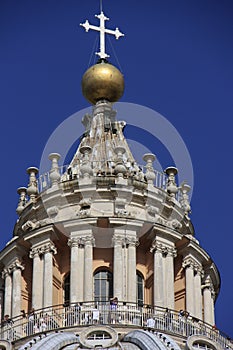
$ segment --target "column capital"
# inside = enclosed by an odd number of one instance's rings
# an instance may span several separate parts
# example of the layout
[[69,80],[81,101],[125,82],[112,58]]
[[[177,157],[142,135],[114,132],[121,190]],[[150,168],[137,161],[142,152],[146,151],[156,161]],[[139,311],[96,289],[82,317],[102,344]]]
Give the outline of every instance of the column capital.
[[112,238],[112,245],[114,246],[118,246],[116,245],[123,247],[125,244],[125,237],[121,235],[115,234],[114,235]]
[[37,256],[41,256],[45,254],[50,252],[54,254],[57,254],[57,250],[55,246],[52,242],[48,242],[38,247],[32,247],[30,253],[29,252],[29,257],[33,259],[33,258]]
[[208,275],[207,278],[205,280],[204,285],[203,283],[201,287],[204,291],[204,289],[208,289],[211,293],[212,298],[215,298],[215,293],[216,295],[214,288],[211,278]]
[[73,237],[69,239],[67,243],[67,244],[70,248],[75,247],[83,248],[85,244],[84,239],[83,237]]
[[20,269],[21,271],[24,270],[24,267],[19,259],[16,260],[9,265],[4,268],[2,272],[2,277],[4,278],[8,276],[6,275],[10,275],[12,274],[14,270]]
[[126,237],[125,240],[126,245],[131,246],[137,247],[139,244],[139,240],[135,237]]
[[155,240],[152,244],[151,249],[150,247],[150,252],[158,252],[162,254],[164,256],[169,256],[176,257],[177,253],[177,250],[173,247],[160,243]]
[[192,269],[193,269],[194,273],[201,276],[202,278],[204,274],[202,265],[201,264],[196,262],[192,257],[188,256],[189,257],[185,257],[182,263],[182,267],[185,269],[189,267]]
[[8,267],[7,267],[3,269],[2,274],[2,278],[5,279],[6,277],[11,275],[11,272]]
[[93,236],[84,236],[86,237],[82,237],[82,239],[84,246],[90,245],[94,247],[95,245],[95,240]]
[[204,271],[201,265],[197,265],[197,263],[194,267],[194,272],[202,278],[203,276],[204,278]]
[[196,264],[193,258],[191,257],[185,257],[183,260],[182,265],[183,269],[190,268],[194,270]]

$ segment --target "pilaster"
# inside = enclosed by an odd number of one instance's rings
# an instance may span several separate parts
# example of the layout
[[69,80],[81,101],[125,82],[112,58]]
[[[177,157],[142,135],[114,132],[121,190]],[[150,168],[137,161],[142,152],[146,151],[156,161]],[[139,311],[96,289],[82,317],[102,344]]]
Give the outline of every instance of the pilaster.
[[52,305],[53,303],[52,293],[53,285],[53,254],[56,254],[57,252],[56,248],[52,241],[49,242],[43,246],[44,262],[44,266],[43,287],[43,307],[48,307]]
[[78,237],[74,236],[69,239],[68,244],[71,250],[70,267],[70,301],[71,303],[84,301],[83,300],[83,295],[84,287],[83,289],[84,283],[83,285],[84,273],[84,238],[82,237]]
[[17,259],[11,266],[10,268],[12,269],[12,314],[11,312],[12,317],[14,317],[20,315],[21,305],[21,288],[22,274],[21,274],[24,269],[23,265],[22,265],[20,260]]
[[161,244],[159,244],[155,241],[154,241],[150,250],[150,251],[154,253],[154,305],[164,307],[165,302],[164,301],[164,278],[163,259],[162,255],[163,251]]
[[83,238],[84,244],[84,301],[92,301],[93,299],[93,253],[94,239],[93,235],[88,235],[90,236],[86,236]]
[[212,282],[210,277],[208,276],[205,281],[205,283],[202,287],[203,291],[204,307],[204,322],[214,325],[215,324],[214,309],[214,300],[215,294]]
[[12,297],[12,278],[11,273],[8,268],[5,268],[2,273],[2,277],[4,278],[5,282],[5,287],[4,304],[4,315],[9,314],[7,315],[11,315]]
[[128,248],[127,265],[127,301],[129,302],[136,303],[136,246],[138,245],[138,241],[136,237],[136,231],[134,236],[128,237],[126,239],[126,243]]
[[120,301],[123,300],[124,292],[123,294],[123,289],[125,285],[124,280],[124,273],[123,268],[124,270],[123,260],[124,256],[123,255],[123,251],[125,243],[125,237],[119,234],[115,233],[112,240],[114,249],[114,261],[113,265],[114,271],[113,278],[114,276],[113,285],[113,290],[114,296],[118,298]]
[[193,259],[190,257],[186,257],[183,261],[182,266],[185,270],[185,276],[186,296],[186,310],[192,315],[196,314],[195,313],[195,296],[194,291],[195,293],[194,284],[194,267],[195,265]]
[[32,247],[29,255],[33,260],[33,269],[32,292],[32,305],[35,309],[45,307],[52,306],[52,299],[53,277],[53,254],[57,253],[56,247],[50,239],[47,239],[39,244],[37,243]]
[[194,279],[195,297],[195,314],[194,314],[198,319],[202,319],[202,294],[201,283],[201,279],[203,275],[203,270],[201,266],[196,266],[194,270]]

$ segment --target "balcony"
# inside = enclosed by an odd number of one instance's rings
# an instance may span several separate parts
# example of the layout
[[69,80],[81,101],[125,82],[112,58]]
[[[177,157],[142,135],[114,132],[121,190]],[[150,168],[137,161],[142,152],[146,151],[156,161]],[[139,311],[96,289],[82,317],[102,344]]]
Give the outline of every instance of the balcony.
[[159,307],[153,307],[149,305],[139,306],[135,304],[123,302],[118,302],[117,306],[113,306],[108,302],[85,302],[78,304],[73,304],[68,306],[62,305],[53,306],[45,309],[35,310],[34,316],[25,314],[23,310],[21,315],[2,323],[1,330],[1,339],[12,341],[16,342],[24,338],[35,337],[35,335],[42,336],[46,333],[70,329],[75,331],[79,328],[83,328],[92,325],[108,325],[117,328],[126,328],[124,327],[148,329],[153,332],[163,332],[187,338],[191,335],[204,335],[215,341],[224,348],[229,349],[233,349],[233,345],[232,340],[223,333],[210,325],[187,314],[182,315],[175,311],[166,309]]

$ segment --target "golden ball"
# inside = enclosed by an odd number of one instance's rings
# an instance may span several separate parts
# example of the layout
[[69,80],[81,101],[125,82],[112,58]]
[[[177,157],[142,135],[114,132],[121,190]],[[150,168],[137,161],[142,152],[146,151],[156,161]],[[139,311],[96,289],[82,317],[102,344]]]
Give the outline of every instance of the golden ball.
[[84,74],[82,80],[82,92],[84,96],[87,100],[93,104],[102,99],[108,100],[110,102],[114,102],[118,101],[123,94],[124,90],[124,80],[123,76],[119,70],[114,66],[108,63],[103,62],[95,64],[88,69]]

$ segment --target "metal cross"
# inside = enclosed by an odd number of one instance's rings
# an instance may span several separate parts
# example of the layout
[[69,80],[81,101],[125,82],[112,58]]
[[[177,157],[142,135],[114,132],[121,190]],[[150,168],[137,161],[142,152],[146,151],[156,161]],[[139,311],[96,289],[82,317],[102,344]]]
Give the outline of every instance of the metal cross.
[[87,33],[90,29],[92,29],[100,32],[100,52],[95,53],[102,59],[109,57],[109,56],[105,51],[105,34],[110,34],[115,35],[116,39],[120,39],[118,38],[125,35],[124,34],[120,32],[121,31],[117,28],[114,30],[112,30],[105,28],[105,21],[110,19],[104,15],[103,11],[100,11],[102,12],[98,15],[95,15],[95,17],[99,18],[100,22],[100,26],[98,27],[90,24],[88,20],[85,21],[85,23],[80,23],[80,25],[84,27]]

